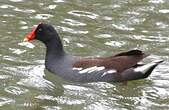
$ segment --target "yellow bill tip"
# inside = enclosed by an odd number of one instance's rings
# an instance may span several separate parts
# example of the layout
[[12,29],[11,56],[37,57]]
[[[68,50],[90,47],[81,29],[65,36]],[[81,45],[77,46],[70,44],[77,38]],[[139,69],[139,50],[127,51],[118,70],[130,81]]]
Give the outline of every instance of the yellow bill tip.
[[30,40],[28,38],[24,38],[23,42],[28,42]]

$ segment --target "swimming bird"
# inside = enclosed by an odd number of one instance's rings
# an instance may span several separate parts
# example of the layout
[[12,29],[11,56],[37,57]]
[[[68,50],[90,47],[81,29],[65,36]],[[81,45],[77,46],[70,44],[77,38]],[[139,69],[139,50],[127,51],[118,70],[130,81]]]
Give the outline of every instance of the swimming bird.
[[39,23],[36,27],[34,27],[32,31],[26,35],[24,41],[31,41],[35,39],[40,41],[46,46],[46,50],[45,65],[46,69],[52,73],[70,81],[81,82],[123,82],[132,80],[136,80],[146,78],[151,74],[154,69],[159,63],[160,63],[164,61],[162,60],[151,62],[147,64],[139,64],[137,63],[150,55],[140,50],[130,50],[126,52],[122,52],[111,56],[105,57],[87,57],[75,56],[66,52],[64,49],[61,39],[58,34],[54,27],[51,25],[43,23]]

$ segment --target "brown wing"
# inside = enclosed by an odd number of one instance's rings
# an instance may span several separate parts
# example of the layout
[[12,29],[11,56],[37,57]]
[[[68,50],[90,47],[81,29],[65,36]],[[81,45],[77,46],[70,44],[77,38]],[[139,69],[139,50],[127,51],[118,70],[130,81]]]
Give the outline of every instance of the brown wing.
[[104,66],[105,68],[106,69],[115,69],[119,72],[121,72],[125,70],[126,69],[130,68],[134,66],[140,61],[144,58],[148,56],[148,54],[146,54],[139,50],[131,50],[131,51],[120,53],[116,55],[108,57],[103,58],[103,57],[87,58],[81,58],[75,63],[74,63],[73,67],[80,68],[88,68],[94,66],[99,66],[97,67]]

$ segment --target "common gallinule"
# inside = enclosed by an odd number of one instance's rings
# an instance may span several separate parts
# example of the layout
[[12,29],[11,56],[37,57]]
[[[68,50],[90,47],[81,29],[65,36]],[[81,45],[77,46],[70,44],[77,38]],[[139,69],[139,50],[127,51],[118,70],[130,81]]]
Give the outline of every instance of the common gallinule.
[[32,32],[28,33],[24,40],[27,41],[31,41],[35,39],[40,41],[44,43],[47,49],[46,53],[45,64],[46,69],[51,72],[67,80],[73,81],[84,82],[121,82],[140,79],[147,78],[158,64],[164,61],[162,61],[162,60],[145,64],[138,64],[139,60],[140,61],[149,55],[139,50],[132,50],[125,52],[120,53],[112,56],[106,57],[90,57],[86,58],[78,56],[74,56],[65,52],[60,38],[54,27],[48,24],[43,23],[39,23],[35,28],[33,28]]

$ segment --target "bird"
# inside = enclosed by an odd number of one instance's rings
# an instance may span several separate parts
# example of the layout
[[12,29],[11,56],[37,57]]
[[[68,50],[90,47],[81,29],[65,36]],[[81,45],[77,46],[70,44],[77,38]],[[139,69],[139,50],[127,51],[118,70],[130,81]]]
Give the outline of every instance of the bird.
[[163,60],[161,60],[150,62],[146,64],[140,64],[139,62],[143,60],[145,58],[150,55],[140,50],[136,49],[134,49],[116,54],[111,55],[113,56],[101,57],[95,57],[93,56],[89,57],[75,56],[65,51],[60,37],[59,35],[53,26],[49,24],[40,22],[37,26],[33,27],[32,31],[25,35],[24,41],[30,42],[34,40],[38,40],[40,41],[45,45],[46,49],[45,64],[45,68],[50,72],[66,80],[76,82],[90,83],[91,82],[125,82],[133,80],[137,80],[146,78],[150,75],[157,65],[163,62]]

